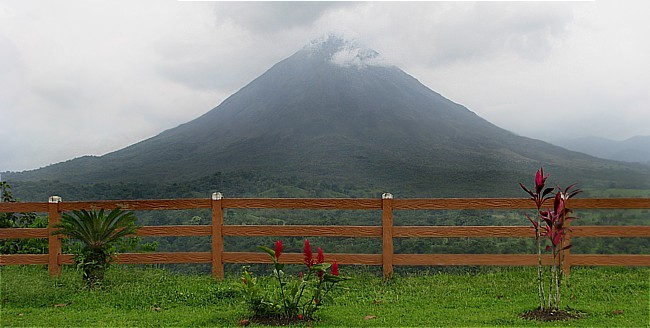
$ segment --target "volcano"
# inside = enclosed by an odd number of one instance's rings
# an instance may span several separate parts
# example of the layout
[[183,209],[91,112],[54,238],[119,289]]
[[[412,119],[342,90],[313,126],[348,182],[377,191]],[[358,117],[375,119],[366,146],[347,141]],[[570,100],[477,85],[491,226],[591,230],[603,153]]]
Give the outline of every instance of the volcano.
[[639,166],[603,160],[514,134],[483,119],[465,107],[440,95],[397,67],[384,63],[378,53],[335,36],[330,36],[309,44],[291,56],[281,61],[207,113],[191,121],[123,149],[98,157],[83,157],[32,171],[12,174],[12,178],[22,180],[57,180],[69,183],[117,182],[186,181],[213,174],[252,171],[270,176],[343,182],[387,190],[410,190],[409,194],[421,196],[431,195],[430,190],[445,188],[449,195],[480,195],[498,188],[516,188],[518,181],[525,181],[540,165],[557,177],[600,184],[614,181],[620,185],[650,185],[649,171]]

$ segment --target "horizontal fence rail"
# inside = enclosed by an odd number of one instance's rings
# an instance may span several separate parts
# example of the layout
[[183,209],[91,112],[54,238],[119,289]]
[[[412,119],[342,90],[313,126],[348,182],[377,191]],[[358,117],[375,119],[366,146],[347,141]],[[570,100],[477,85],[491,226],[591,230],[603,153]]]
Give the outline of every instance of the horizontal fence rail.
[[[427,199],[392,199],[391,194],[384,194],[381,199],[316,199],[222,198],[218,192],[210,199],[132,200],[63,202],[57,197],[51,197],[49,202],[0,203],[0,212],[29,212],[48,213],[49,221],[48,228],[0,228],[0,239],[48,238],[48,254],[0,254],[0,265],[48,264],[51,275],[58,275],[62,265],[73,263],[72,254],[62,254],[60,236],[52,236],[53,226],[58,223],[62,212],[75,210],[106,209],[121,208],[127,210],[165,210],[210,209],[212,213],[211,225],[191,225],[145,226],[138,229],[137,236],[165,237],[170,236],[211,236],[211,252],[179,252],[123,253],[116,255],[115,263],[129,264],[211,263],[213,277],[220,279],[224,277],[224,263],[272,263],[267,254],[255,252],[224,252],[224,237],[254,237],[265,236],[382,238],[382,254],[332,254],[340,264],[382,266],[385,277],[392,276],[394,266],[537,266],[537,255],[531,254],[394,254],[393,245],[395,238],[489,238],[493,237],[534,238],[534,230],[528,226],[393,226],[393,210],[529,210],[535,208],[530,200],[515,198],[449,198]],[[224,209],[302,209],[325,210],[376,210],[381,212],[381,226],[264,225],[224,225]],[[569,254],[565,257],[565,268],[568,272],[571,266],[650,266],[650,254],[631,255]],[[572,226],[571,237],[633,237],[650,238],[650,226]],[[650,198],[592,198],[588,199],[572,199],[569,206],[574,209],[650,209]],[[295,253],[283,254],[283,262],[299,264],[303,262],[303,255]],[[545,255],[542,262],[548,266],[552,260],[550,255]]]

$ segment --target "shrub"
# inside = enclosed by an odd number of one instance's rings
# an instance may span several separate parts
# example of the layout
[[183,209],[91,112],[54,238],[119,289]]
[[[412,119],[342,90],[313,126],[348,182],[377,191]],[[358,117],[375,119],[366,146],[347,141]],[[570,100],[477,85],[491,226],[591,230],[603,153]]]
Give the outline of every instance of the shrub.
[[314,258],[309,241],[305,240],[303,252],[304,256],[304,263],[307,268],[307,274],[300,273],[297,278],[288,277],[284,271],[285,264],[278,262],[283,250],[283,245],[281,241],[276,242],[274,250],[264,246],[259,247],[269,254],[273,262],[273,268],[272,280],[277,282],[275,292],[269,293],[252,274],[248,267],[244,267],[242,278],[243,288],[246,299],[245,300],[255,319],[276,319],[283,322],[287,322],[313,319],[314,312],[325,304],[333,303],[333,299],[330,293],[338,283],[348,279],[339,275],[339,268],[335,259],[332,263],[325,263],[325,257],[322,248],[318,248],[316,259]]
[[[42,238],[32,238],[28,239],[6,239],[0,240],[0,254],[47,254],[48,248],[47,240]],[[31,212],[18,213],[8,212],[4,212],[0,214],[0,228],[43,228],[47,227],[48,222],[46,217],[39,216],[35,213]],[[0,189],[2,190],[0,196],[0,202],[17,202],[11,191],[12,187],[5,181],[0,181]]]

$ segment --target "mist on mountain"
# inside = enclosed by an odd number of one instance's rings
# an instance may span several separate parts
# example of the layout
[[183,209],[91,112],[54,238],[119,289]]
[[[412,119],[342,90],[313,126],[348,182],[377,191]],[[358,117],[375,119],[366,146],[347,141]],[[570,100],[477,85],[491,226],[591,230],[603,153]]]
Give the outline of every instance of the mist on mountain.
[[515,134],[486,121],[467,108],[433,91],[399,68],[384,61],[378,53],[336,36],[330,35],[310,43],[289,57],[279,62],[214,108],[198,118],[120,150],[99,157],[83,157],[31,171],[9,174],[12,179],[20,181],[58,181],[68,184],[158,183],[162,184],[181,183],[219,174],[239,176],[246,172],[254,172],[257,179],[296,179],[300,181],[319,181],[393,192],[407,196],[495,196],[516,194],[518,182],[525,181],[542,165],[561,185],[577,182],[593,187],[615,184],[632,188],[650,188],[650,169],[644,166],[604,160]]

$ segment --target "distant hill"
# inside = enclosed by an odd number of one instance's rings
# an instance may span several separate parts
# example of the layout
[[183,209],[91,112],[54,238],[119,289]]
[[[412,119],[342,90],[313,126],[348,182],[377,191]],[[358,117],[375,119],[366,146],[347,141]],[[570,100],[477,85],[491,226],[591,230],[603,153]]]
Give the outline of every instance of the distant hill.
[[554,141],[553,143],[562,147],[572,150],[581,152],[601,158],[620,161],[644,163],[650,165],[650,136],[637,136],[620,141],[597,137],[586,137],[571,139],[565,139]]
[[376,52],[359,47],[338,37],[330,37],[313,42],[273,67],[201,117],[125,148],[99,157],[83,157],[35,170],[9,175],[11,179],[22,181],[57,180],[67,184],[112,183],[179,183],[217,174],[238,174],[255,171],[257,176],[279,179],[290,177],[300,180],[323,181],[397,193],[402,196],[463,196],[519,194],[517,181],[527,181],[541,164],[563,185],[576,181],[593,186],[605,186],[614,183],[619,186],[650,188],[650,171],[648,167],[604,160],[511,133],[490,123],[463,106],[443,97],[397,67],[383,64]]

